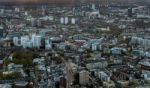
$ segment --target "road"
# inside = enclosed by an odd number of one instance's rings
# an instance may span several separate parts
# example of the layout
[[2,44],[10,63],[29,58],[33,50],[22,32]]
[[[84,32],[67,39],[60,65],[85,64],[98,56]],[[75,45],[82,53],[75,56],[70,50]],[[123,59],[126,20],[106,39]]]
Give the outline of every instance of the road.
[[73,80],[73,76],[72,67],[70,63],[63,58],[62,59],[63,63],[66,65],[66,69],[67,77],[67,88],[72,88],[72,85],[71,87]]

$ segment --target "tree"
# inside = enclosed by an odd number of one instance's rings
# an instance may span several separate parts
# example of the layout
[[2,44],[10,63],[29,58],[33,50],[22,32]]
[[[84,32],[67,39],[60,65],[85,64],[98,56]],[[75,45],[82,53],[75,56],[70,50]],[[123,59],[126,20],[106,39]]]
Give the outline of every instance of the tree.
[[3,74],[4,73],[0,72],[0,80],[4,79],[3,78]]
[[138,86],[138,82],[136,81],[130,81],[129,83],[129,87],[134,87]]
[[5,59],[3,62],[4,65],[6,66],[11,62],[7,59]]
[[31,51],[23,50],[21,51],[17,51],[13,53],[13,62],[16,64],[23,64],[24,67],[32,66],[32,64],[33,66],[32,61],[35,56],[35,53]]

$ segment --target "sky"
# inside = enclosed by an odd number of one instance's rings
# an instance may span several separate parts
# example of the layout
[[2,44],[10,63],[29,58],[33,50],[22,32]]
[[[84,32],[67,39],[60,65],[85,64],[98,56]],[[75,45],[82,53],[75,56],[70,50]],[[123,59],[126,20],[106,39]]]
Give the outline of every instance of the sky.
[[[18,3],[72,3],[76,2],[81,1],[81,0],[0,0],[0,4],[1,2],[5,2]],[[110,2],[108,3],[115,2],[119,2],[128,3],[138,1],[143,1],[141,2],[148,1],[150,2],[150,0],[99,0],[97,1],[105,2]],[[87,1],[85,2],[90,1],[95,1],[97,0],[82,0],[83,1]]]

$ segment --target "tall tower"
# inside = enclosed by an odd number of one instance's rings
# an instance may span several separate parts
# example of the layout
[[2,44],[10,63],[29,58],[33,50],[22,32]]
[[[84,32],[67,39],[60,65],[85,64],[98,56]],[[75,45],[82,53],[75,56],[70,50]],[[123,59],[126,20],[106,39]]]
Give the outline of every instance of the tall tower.
[[45,11],[46,7],[44,6],[42,6],[42,15],[45,15]]
[[132,17],[133,15],[133,13],[132,8],[128,8],[128,17]]

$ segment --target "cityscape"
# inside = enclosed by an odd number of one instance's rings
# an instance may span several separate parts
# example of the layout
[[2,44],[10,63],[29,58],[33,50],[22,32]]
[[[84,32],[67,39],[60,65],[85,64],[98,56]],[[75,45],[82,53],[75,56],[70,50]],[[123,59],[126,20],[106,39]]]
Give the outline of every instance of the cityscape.
[[150,0],[0,0],[0,88],[150,88]]

